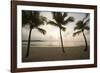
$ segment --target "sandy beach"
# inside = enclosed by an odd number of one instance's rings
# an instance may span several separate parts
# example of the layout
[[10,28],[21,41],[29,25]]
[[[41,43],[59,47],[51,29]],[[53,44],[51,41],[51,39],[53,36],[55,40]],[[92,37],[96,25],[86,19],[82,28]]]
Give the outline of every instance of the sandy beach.
[[62,48],[60,47],[30,47],[30,52],[28,57],[26,59],[25,56],[26,52],[26,48],[24,46],[22,49],[22,62],[34,62],[45,61],[49,61],[64,60],[76,60],[89,59],[89,48],[88,51],[84,51],[84,46],[80,46],[78,47],[64,47],[66,52],[64,53],[62,52]]

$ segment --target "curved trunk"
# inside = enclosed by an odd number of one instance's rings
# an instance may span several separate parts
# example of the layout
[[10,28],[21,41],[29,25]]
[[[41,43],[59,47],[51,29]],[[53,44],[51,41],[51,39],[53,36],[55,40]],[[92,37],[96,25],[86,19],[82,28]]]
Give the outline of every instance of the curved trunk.
[[26,54],[26,58],[27,57],[29,56],[30,46],[31,35],[32,29],[30,29],[29,33],[28,42]]
[[60,36],[61,42],[62,52],[65,53],[64,46],[63,45],[63,41],[62,37],[61,28],[60,29]]
[[85,47],[84,51],[87,51],[88,48],[86,36],[85,35],[83,30],[82,32],[84,37],[85,43]]

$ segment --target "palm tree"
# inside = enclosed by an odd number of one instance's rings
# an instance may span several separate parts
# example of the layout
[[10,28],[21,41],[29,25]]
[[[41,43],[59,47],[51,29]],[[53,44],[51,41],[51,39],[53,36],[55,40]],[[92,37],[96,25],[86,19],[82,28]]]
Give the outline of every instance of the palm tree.
[[83,19],[84,20],[79,20],[76,24],[75,29],[74,27],[75,32],[74,32],[73,36],[77,36],[75,35],[82,33],[85,41],[85,47],[84,51],[87,51],[88,47],[86,36],[84,32],[85,30],[89,30],[89,26],[87,25],[89,21],[89,17],[88,19],[89,15],[88,12]]
[[72,17],[68,17],[67,18],[68,14],[64,12],[52,12],[53,18],[53,20],[49,20],[48,23],[49,24],[50,24],[59,28],[60,36],[62,49],[62,52],[65,53],[64,47],[63,44],[62,32],[60,31],[65,31],[67,29],[63,26],[65,25],[69,23],[69,22],[73,22],[74,20],[74,18]]
[[40,33],[45,34],[47,32],[45,30],[39,27],[39,26],[43,25],[45,20],[46,20],[46,18],[42,16],[40,16],[40,12],[36,11],[22,11],[22,24],[23,28],[25,25],[29,25],[30,30],[29,33],[28,41],[27,50],[26,57],[30,56],[29,55],[30,45],[31,35],[32,29],[37,29]]

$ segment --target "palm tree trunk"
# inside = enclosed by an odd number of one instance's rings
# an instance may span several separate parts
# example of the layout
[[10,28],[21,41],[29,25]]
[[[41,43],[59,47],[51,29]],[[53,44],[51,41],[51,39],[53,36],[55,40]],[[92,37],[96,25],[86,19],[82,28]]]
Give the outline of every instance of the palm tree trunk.
[[26,54],[26,58],[27,57],[29,56],[30,46],[31,35],[32,29],[30,29],[29,33],[28,42]]
[[60,36],[61,42],[62,52],[65,53],[64,46],[63,45],[63,41],[62,37],[61,28],[60,29]]
[[85,41],[85,47],[84,51],[87,51],[88,48],[86,36],[85,37],[84,31],[82,31]]

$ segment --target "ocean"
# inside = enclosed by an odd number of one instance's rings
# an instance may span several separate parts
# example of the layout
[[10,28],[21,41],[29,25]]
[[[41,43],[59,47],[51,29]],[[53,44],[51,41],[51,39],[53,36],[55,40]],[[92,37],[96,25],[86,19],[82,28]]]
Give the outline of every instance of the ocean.
[[[30,47],[61,47],[61,42],[59,41],[31,41],[30,43]],[[85,42],[83,41],[63,41],[64,48],[65,47],[72,47],[81,46],[85,46]],[[23,47],[27,47],[28,42],[27,41],[23,41],[22,44]],[[88,46],[90,42],[88,40]]]

